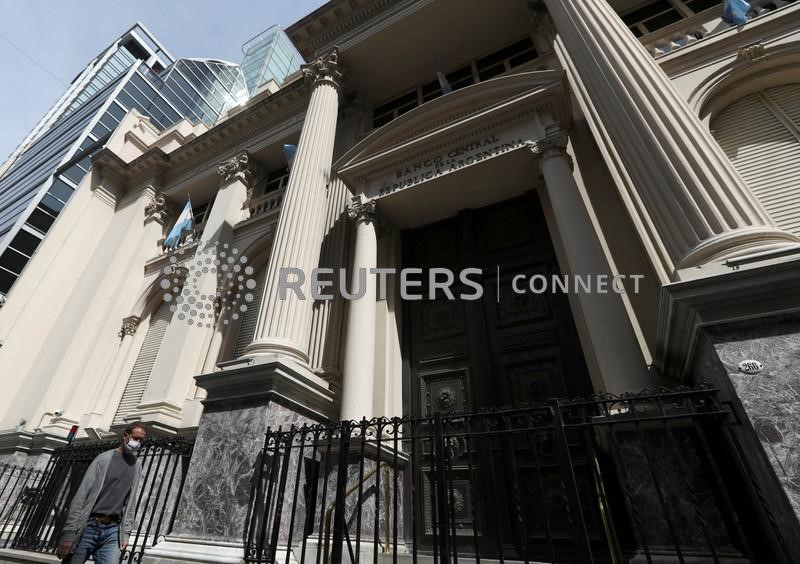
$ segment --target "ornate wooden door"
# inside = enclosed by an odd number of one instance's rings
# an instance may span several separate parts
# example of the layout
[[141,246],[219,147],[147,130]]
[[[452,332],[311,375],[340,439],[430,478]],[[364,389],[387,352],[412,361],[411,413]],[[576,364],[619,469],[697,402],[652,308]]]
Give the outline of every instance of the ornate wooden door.
[[[404,234],[404,267],[432,268],[445,267],[457,273],[464,268],[482,268],[483,297],[478,301],[450,300],[440,295],[436,300],[406,301],[404,335],[408,366],[410,411],[419,416],[545,402],[551,398],[591,394],[591,386],[566,295],[547,293],[514,293],[511,283],[514,275],[557,274],[559,270],[541,208],[534,193],[494,205],[460,213],[455,217]],[[489,440],[456,445],[452,462],[452,482],[457,538],[464,537],[464,550],[469,551],[472,536],[478,537],[478,550],[485,555],[520,554],[520,545],[536,544],[545,531],[515,532],[510,513],[499,506],[471,507],[476,489],[498,500],[508,499],[508,475],[496,462],[514,456],[521,483],[529,482],[529,498],[524,502],[536,511],[560,512],[558,493],[559,482],[557,465],[547,466],[546,452],[517,455],[509,451],[517,446]],[[433,544],[430,462],[424,456],[431,451],[422,443],[417,472],[423,494],[417,539]],[[558,534],[558,517],[548,524],[547,536]],[[471,288],[454,285],[453,294],[474,292]],[[474,455],[473,469],[469,471],[467,455]],[[481,531],[476,536],[473,530],[476,520]],[[427,285],[424,281],[422,293],[427,299]]]

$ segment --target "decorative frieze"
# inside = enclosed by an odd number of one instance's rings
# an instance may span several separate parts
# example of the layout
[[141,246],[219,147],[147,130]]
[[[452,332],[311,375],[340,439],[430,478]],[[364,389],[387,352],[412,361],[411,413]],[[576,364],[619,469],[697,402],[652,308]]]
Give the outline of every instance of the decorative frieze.
[[117,334],[122,340],[127,336],[133,336],[136,332],[141,320],[138,316],[131,316],[125,317],[122,321],[121,329],[120,329]]

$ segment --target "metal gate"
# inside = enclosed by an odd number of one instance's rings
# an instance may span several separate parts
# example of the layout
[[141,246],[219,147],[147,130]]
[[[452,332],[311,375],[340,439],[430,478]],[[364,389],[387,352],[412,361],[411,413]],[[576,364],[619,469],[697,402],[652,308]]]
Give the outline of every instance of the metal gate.
[[610,395],[583,400],[557,400],[525,408],[464,413],[438,413],[428,418],[384,418],[268,431],[254,477],[249,518],[244,541],[246,562],[318,564],[398,562],[399,558],[446,564],[485,559],[533,562],[654,562],[665,556],[676,562],[695,561],[788,562],[786,547],[765,505],[758,503],[757,486],[737,450],[729,427],[736,424],[713,388],[662,390],[619,397]]
[[[85,443],[56,449],[44,470],[5,466],[0,469],[0,547],[47,553],[55,553],[71,502],[90,463],[99,453],[119,446],[119,441]],[[139,562],[145,549],[153,546],[158,538],[171,530],[193,446],[193,439],[175,438],[146,440],[139,455],[143,466],[142,480],[135,497],[136,509],[134,526],[129,545],[121,556],[120,563]]]

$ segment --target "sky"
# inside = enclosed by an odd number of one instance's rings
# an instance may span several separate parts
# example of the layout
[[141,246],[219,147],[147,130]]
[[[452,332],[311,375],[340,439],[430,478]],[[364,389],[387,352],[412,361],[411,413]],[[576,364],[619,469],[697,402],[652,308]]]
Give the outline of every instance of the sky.
[[174,57],[209,57],[241,63],[241,44],[275,23],[285,28],[323,4],[323,0],[0,0],[0,165],[63,93],[72,80],[88,62],[137,21],[141,21]]

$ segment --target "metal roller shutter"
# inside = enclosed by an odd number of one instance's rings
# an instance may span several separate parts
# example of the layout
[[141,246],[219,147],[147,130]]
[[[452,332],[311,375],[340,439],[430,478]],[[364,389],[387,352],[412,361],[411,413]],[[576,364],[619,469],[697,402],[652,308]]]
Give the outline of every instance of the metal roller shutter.
[[140,403],[148,382],[149,377],[157,357],[164,336],[172,315],[168,303],[164,302],[159,307],[152,315],[146,335],[121,399],[114,420],[113,424],[124,424],[124,418],[133,414]]
[[253,292],[254,300],[248,305],[248,309],[242,316],[237,335],[233,356],[234,359],[238,358],[243,354],[244,350],[252,341],[255,334],[256,325],[265,283],[266,275],[266,266],[259,270],[255,277],[256,287]]
[[746,96],[727,107],[712,120],[711,127],[715,137],[751,190],[778,226],[800,236],[800,83],[769,88]]

